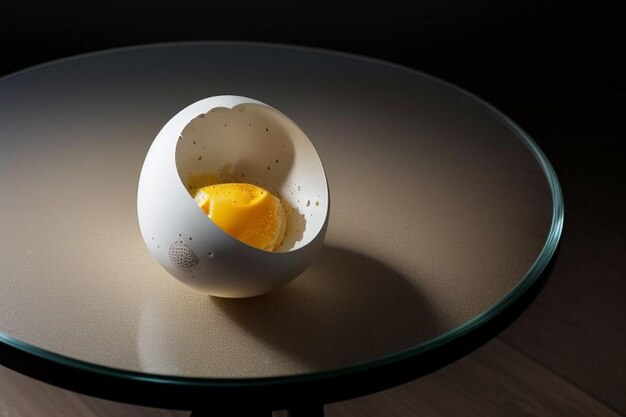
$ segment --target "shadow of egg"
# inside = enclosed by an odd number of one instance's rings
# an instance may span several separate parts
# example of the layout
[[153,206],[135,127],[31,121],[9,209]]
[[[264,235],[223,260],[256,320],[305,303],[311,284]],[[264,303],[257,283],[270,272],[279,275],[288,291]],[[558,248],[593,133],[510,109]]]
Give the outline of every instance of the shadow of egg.
[[325,246],[317,259],[303,275],[287,286],[269,294],[244,300],[212,299],[214,303],[240,326],[257,338],[270,345],[287,356],[306,363],[310,369],[332,369],[367,361],[414,346],[436,335],[438,329],[434,315],[420,291],[407,281],[401,274],[371,257],[343,248]]

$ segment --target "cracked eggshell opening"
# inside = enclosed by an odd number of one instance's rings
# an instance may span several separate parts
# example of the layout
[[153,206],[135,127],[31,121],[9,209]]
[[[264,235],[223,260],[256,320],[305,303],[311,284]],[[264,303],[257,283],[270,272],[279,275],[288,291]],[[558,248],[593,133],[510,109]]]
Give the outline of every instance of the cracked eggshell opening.
[[[212,295],[224,297],[248,297],[266,293],[291,281],[307,268],[321,249],[328,222],[329,194],[325,172],[315,148],[301,129],[284,114],[262,102],[241,96],[216,96],[197,101],[179,112],[162,128],[149,149],[139,178],[137,208],[139,225],[145,242],[151,254],[168,272],[182,282]],[[274,252],[267,252],[247,245],[225,233],[206,216],[188,192],[188,178],[200,174],[209,174],[220,177],[227,182],[247,182],[263,187],[279,197],[285,210],[287,223],[284,241]]]

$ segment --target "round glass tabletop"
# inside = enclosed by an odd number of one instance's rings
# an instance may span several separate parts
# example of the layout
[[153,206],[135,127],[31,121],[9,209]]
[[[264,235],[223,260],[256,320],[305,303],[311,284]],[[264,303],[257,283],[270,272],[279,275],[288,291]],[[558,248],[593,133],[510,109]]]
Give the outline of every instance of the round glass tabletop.
[[[295,383],[376,369],[433,351],[486,324],[530,288],[555,252],[563,224],[563,202],[556,175],[538,146],[508,118],[478,98],[454,86],[411,69],[363,57],[311,49],[270,45],[219,42],[170,44],[114,50],[65,59],[9,75],[0,82],[0,343],[46,361],[92,374],[169,385],[236,387]],[[137,226],[136,196],[139,173],[150,144],[163,125],[182,108],[204,97],[231,94],[256,98],[282,111],[303,129],[314,144],[327,171],[331,197],[330,222],[323,252],[310,268],[292,283],[268,295],[249,299],[217,299],[187,287],[168,275],[148,253]]]

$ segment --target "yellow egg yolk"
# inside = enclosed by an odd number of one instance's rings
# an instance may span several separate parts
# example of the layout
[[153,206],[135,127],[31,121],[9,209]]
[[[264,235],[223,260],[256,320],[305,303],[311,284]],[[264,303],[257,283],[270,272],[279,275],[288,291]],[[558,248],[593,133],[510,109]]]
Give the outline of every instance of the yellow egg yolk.
[[191,190],[191,194],[200,207],[214,223],[231,236],[251,246],[268,251],[273,251],[281,244],[285,234],[286,224],[284,209],[278,198],[262,188],[251,184],[243,183],[224,183],[210,185]]

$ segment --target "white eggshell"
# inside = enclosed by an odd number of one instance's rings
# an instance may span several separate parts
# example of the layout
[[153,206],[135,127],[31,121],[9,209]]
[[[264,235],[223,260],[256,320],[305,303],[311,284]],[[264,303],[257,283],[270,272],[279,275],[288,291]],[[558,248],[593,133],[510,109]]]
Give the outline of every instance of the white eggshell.
[[[139,225],[145,242],[152,255],[168,272],[182,282],[212,295],[224,297],[248,297],[266,293],[291,281],[307,268],[321,249],[328,222],[329,194],[324,168],[314,147],[302,130],[286,116],[268,105],[253,99],[239,96],[215,96],[193,103],[178,113],[162,128],[149,149],[139,178],[137,207]],[[274,252],[267,252],[247,245],[225,233],[204,214],[187,190],[187,181],[190,175],[205,173],[218,173],[240,181],[256,184],[278,195],[283,203],[287,217],[287,228],[283,244]]]

